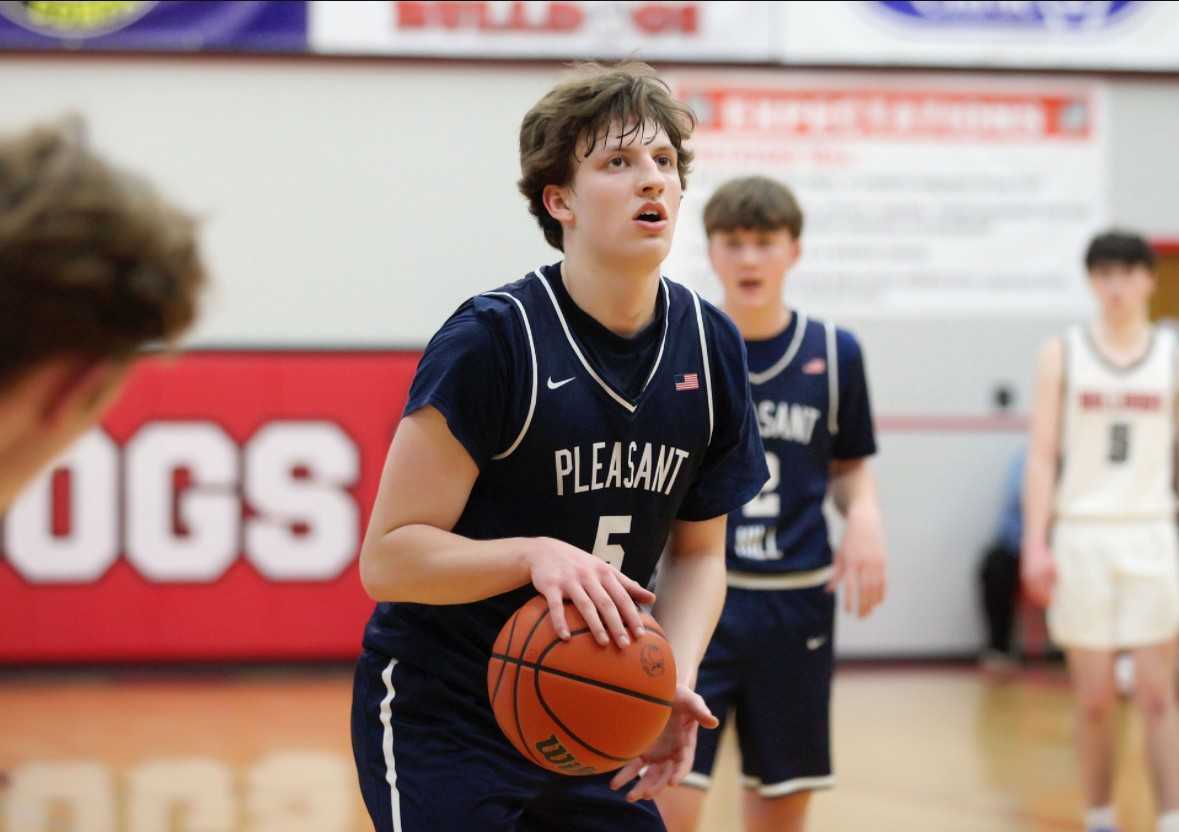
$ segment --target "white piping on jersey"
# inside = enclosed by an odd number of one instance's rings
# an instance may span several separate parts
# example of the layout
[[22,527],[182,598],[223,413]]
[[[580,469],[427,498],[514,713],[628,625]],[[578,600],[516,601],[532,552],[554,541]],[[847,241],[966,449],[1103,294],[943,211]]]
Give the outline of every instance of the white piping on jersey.
[[1078,343],[1082,348],[1087,349],[1097,362],[1116,376],[1121,376],[1130,374],[1149,361],[1153,354],[1157,343],[1161,340],[1166,340],[1158,337],[1161,331],[1159,327],[1152,326],[1148,342],[1141,356],[1129,363],[1124,365],[1118,364],[1111,360],[1100,348],[1092,328],[1076,325]]
[[391,719],[392,702],[396,694],[391,681],[392,671],[398,660],[393,658],[380,674],[387,694],[380,704],[379,717],[383,729],[382,736],[382,746],[386,769],[386,779],[390,787],[392,832],[402,832],[400,801],[393,748],[393,733]]
[[714,428],[714,418],[713,395],[711,381],[709,355],[699,296],[694,290],[690,290],[695,308],[700,338],[701,353],[707,398],[709,423],[708,444],[710,446]]
[[651,371],[643,386],[644,391],[653,379],[660,364],[666,342],[667,335],[670,317],[670,294],[665,280],[661,277],[661,285],[665,300],[665,311],[663,329],[663,333],[659,349]]
[[828,566],[815,570],[776,574],[743,573],[732,571],[727,572],[727,584],[731,587],[752,590],[771,590],[811,588],[826,584],[834,574],[834,566]]
[[808,320],[804,313],[795,309],[796,323],[796,329],[790,344],[779,360],[768,369],[760,372],[749,372],[749,379],[752,384],[762,384],[772,379],[784,370],[794,358],[801,346]]
[[836,332],[834,324],[827,320],[824,325],[826,330],[827,364],[829,395],[828,429],[831,436],[838,435],[839,384],[838,377],[838,362]]
[[487,295],[507,297],[518,307],[523,320],[531,354],[532,372],[532,385],[529,409],[522,429],[510,447],[501,453],[492,456],[492,460],[502,460],[514,452],[523,440],[530,426],[534,413],[537,401],[538,381],[538,364],[536,351],[530,324],[523,304],[515,297],[509,293],[496,291],[483,293]]
[[835,775],[799,778],[766,785],[756,778],[746,776],[742,777],[742,782],[745,787],[751,789],[756,789],[761,796],[766,797],[782,796],[803,790],[828,789],[835,786]]
[[[540,269],[533,271],[548,294],[568,342],[573,351],[587,372],[608,395],[629,412],[634,413],[638,407],[617,394],[594,370],[581,351],[575,341],[552,288]],[[644,385],[644,390],[654,376],[662,357],[666,341],[670,316],[670,296],[666,284],[662,280],[665,297],[665,319],[660,347],[650,375]]]

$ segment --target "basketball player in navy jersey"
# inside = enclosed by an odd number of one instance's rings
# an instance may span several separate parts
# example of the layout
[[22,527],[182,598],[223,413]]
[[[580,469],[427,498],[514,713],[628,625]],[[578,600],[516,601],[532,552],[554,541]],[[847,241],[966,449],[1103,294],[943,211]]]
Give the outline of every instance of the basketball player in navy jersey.
[[[836,587],[842,583],[847,608],[865,616],[883,599],[886,555],[874,479],[867,462],[875,445],[862,352],[853,335],[782,304],[783,281],[799,257],[803,215],[792,193],[784,185],[761,176],[732,180],[715,191],[703,211],[711,263],[723,286],[725,310],[737,324],[746,342],[753,398],[771,477],[759,494],[730,515],[727,535],[728,593],[721,619],[700,669],[698,689],[718,718],[735,713],[745,787],[744,816],[748,832],[790,832],[803,828],[810,792],[834,785],[829,750],[829,708],[832,670]],[[661,794],[658,802],[671,832],[694,831],[715,760],[719,731],[702,735],[692,772],[680,787]],[[828,492],[848,521],[840,549],[832,556],[822,507]]]
[[[430,341],[413,380],[408,404],[390,449],[361,556],[361,580],[378,604],[366,629],[354,686],[353,743],[362,791],[376,829],[385,832],[505,832],[509,830],[663,830],[652,796],[688,772],[698,727],[717,723],[694,689],[695,672],[723,604],[725,514],[755,496],[768,476],[751,404],[741,337],[723,314],[659,273],[669,249],[691,155],[684,146],[695,120],[647,66],[632,64],[608,69],[591,65],[550,91],[525,116],[520,133],[521,189],[548,240],[565,258],[465,302]],[[486,691],[486,669],[494,637],[512,612],[537,592],[547,600],[557,631],[568,638],[564,601],[578,608],[603,650],[626,644],[640,630],[639,605],[651,604],[674,650],[679,681],[670,723],[651,749],[613,774],[569,777],[548,772],[518,754],[496,725]],[[658,602],[645,588],[666,545]]]
[[1179,723],[1173,674],[1179,619],[1179,544],[1176,540],[1174,469],[1177,358],[1175,331],[1150,325],[1149,302],[1155,287],[1154,252],[1141,236],[1113,230],[1093,238],[1084,257],[1090,285],[1100,307],[1097,319],[1046,342],[1039,359],[1025,486],[1022,570],[1028,595],[1048,607],[1048,625],[1053,641],[1064,649],[1076,698],[1077,741],[1088,832],[1111,832],[1117,828],[1112,802],[1116,694],[1114,666],[1118,651],[1130,651],[1134,662],[1134,699],[1141,712],[1161,832],[1179,832]]
[[5,509],[26,483],[96,422],[117,397],[141,348],[150,342],[162,345],[179,337],[196,318],[199,296],[207,278],[198,253],[194,221],[161,197],[143,178],[109,165],[88,146],[80,119],[68,119],[0,137],[0,372],[0,512]]

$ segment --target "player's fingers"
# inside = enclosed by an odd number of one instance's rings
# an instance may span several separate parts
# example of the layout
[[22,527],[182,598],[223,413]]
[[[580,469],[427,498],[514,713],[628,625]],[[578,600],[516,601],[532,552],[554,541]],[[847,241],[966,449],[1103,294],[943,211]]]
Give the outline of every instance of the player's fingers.
[[609,643],[609,636],[599,616],[598,611],[594,603],[580,584],[575,584],[569,588],[568,595],[569,599],[581,614],[586,623],[587,627],[597,642],[603,646]]
[[693,740],[689,747],[685,748],[685,752],[675,765],[669,781],[669,786],[678,786],[691,771],[695,756],[694,752],[695,744]]
[[610,573],[603,581],[603,585],[613,601],[622,617],[624,624],[636,638],[644,633],[641,615],[634,601],[614,573]]
[[652,592],[637,582],[620,572],[615,571],[616,578],[636,604],[652,605],[656,599],[656,595]]
[[719,721],[717,717],[712,713],[703,697],[693,691],[690,696],[685,699],[688,715],[698,723],[706,728],[711,729],[718,727]]
[[564,598],[559,589],[553,588],[543,593],[547,603],[554,628],[560,638],[567,641],[570,637],[570,633],[565,614],[564,603]]
[[611,780],[610,784],[610,788],[614,790],[619,789],[636,777],[645,764],[642,758],[635,758],[624,765]]
[[619,610],[614,600],[604,586],[599,583],[590,583],[584,588],[597,609],[607,631],[613,638],[620,648],[626,648],[630,643],[630,637]]
[[848,571],[843,582],[844,604],[845,611],[849,614],[853,613],[859,594],[858,582],[856,573]]
[[880,579],[879,570],[872,566],[865,566],[861,572],[860,579],[859,617],[863,618],[870,614],[874,607],[879,603],[880,595],[879,591]]
[[627,800],[631,802],[651,798],[665,788],[672,772],[672,764],[668,762],[649,765],[637,784],[627,795]]
[[831,592],[836,591],[843,577],[845,570],[845,560],[840,552],[837,551],[834,557],[833,568],[831,577],[826,585],[826,591]]

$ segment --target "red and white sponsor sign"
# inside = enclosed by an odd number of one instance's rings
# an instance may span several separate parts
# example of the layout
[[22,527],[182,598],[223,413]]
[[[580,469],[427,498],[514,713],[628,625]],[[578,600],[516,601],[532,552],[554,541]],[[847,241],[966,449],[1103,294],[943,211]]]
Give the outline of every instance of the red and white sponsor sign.
[[771,4],[762,2],[681,2],[673,0],[658,2],[410,2],[332,2],[312,2],[309,21],[311,49],[318,52],[477,57],[636,58],[642,59],[767,61],[773,58]]
[[759,88],[705,88],[698,90],[688,87],[685,92],[702,116],[700,130],[733,134],[770,134],[780,137],[867,140],[876,139],[972,141],[1039,141],[1053,139],[1084,141],[1092,137],[1093,125],[1085,99],[1076,95],[928,90],[852,89],[810,90]]
[[120,401],[99,428],[86,435],[20,497],[4,518],[0,549],[0,662],[351,657],[358,652],[363,625],[372,607],[358,580],[356,557],[387,449],[401,412],[419,354],[387,352],[205,352],[169,361],[141,361]]
[[774,177],[794,189],[805,215],[801,260],[788,279],[791,302],[822,314],[889,316],[948,312],[971,315],[1084,313],[1091,304],[1082,278],[1081,257],[1089,236],[1103,225],[1107,206],[1104,90],[1099,84],[1033,80],[923,78],[865,79],[747,74],[722,85],[697,70],[674,74],[676,93],[693,106],[701,121],[691,141],[697,155],[666,272],[717,299],[720,290],[710,270],[700,214],[712,191],[730,178],[753,175]]

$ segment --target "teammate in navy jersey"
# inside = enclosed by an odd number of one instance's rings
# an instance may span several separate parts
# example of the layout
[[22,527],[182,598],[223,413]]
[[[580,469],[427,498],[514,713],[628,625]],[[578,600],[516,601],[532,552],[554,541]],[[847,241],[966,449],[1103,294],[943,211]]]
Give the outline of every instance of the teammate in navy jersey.
[[[632,64],[608,69],[591,65],[547,94],[525,117],[520,131],[521,188],[547,239],[566,259],[465,302],[430,341],[413,380],[408,404],[391,446],[361,555],[361,580],[378,604],[366,629],[353,692],[353,743],[362,791],[374,824],[381,832],[663,830],[652,796],[689,771],[699,724],[714,728],[716,720],[693,689],[697,667],[723,604],[725,514],[757,494],[768,474],[749,396],[744,351],[738,331],[723,314],[659,273],[672,237],[691,154],[683,147],[695,121],[647,66]],[[641,628],[638,605],[651,604],[673,647],[679,676],[671,720],[654,746],[613,774],[569,778],[539,768],[516,752],[495,723],[486,692],[486,668],[494,638],[511,613],[536,592],[545,597],[558,631],[568,639],[564,600],[573,602],[604,649],[626,644]],[[666,545],[658,602],[645,588]]]
[[[834,650],[835,590],[842,582],[847,609],[865,617],[884,597],[885,549],[874,478],[866,461],[876,450],[862,352],[853,335],[782,304],[783,278],[799,257],[803,216],[792,193],[782,184],[759,176],[729,181],[712,195],[704,212],[710,260],[723,286],[725,311],[735,320],[746,342],[753,399],[771,477],[759,494],[730,515],[727,536],[728,593],[722,616],[699,672],[698,689],[718,718],[734,711],[745,785],[744,814],[748,832],[802,830],[811,791],[833,786],[829,746],[829,705]],[[658,804],[671,831],[694,830],[716,756],[719,731],[702,734],[693,768],[681,787],[662,793]],[[840,547],[833,557],[822,507],[828,492],[848,521]]]

